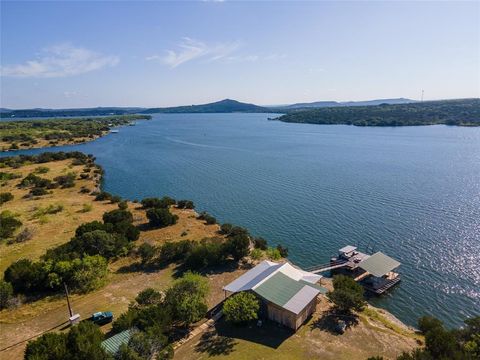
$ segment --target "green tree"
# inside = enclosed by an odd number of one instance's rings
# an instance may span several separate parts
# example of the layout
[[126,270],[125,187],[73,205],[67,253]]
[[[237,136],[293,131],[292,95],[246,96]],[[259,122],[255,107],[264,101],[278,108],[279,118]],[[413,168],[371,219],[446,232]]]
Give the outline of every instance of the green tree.
[[115,360],[144,360],[145,358],[138,354],[136,351],[126,344],[122,344],[119,349],[117,353],[116,355],[115,353]]
[[32,261],[28,259],[22,259],[11,264],[4,272],[4,279],[11,284],[15,292],[20,293],[29,293],[35,291],[42,290],[46,276],[46,274],[41,263]]
[[139,256],[140,254],[142,265],[145,265],[149,263],[154,257],[156,253],[156,248],[150,244],[146,243],[144,243],[139,246],[138,251]]
[[144,306],[148,306],[157,304],[161,303],[163,297],[161,293],[158,291],[152,288],[146,288],[139,293],[135,299],[135,300],[139,305]]
[[67,340],[67,334],[50,332],[43,335],[35,340],[28,342],[25,350],[24,357],[25,360],[61,360],[68,359],[69,357],[66,344]]
[[334,290],[327,293],[327,296],[330,301],[334,303],[335,307],[341,312],[349,313],[353,310],[360,311],[364,308],[365,304],[363,287],[350,277],[342,275],[338,275],[333,277],[333,284]]
[[126,221],[127,222],[132,223],[133,221],[133,216],[130,211],[126,210],[118,209],[117,209],[104,213],[103,218],[104,223],[110,223],[114,224]]
[[419,330],[425,334],[429,331],[435,328],[442,328],[443,326],[443,322],[438,319],[431,316],[422,316],[418,321],[418,326]]
[[180,278],[175,281],[171,287],[167,290],[166,295],[165,302],[171,311],[174,320],[186,326],[198,321],[204,317],[208,309],[206,302],[206,298],[209,288],[207,279],[197,274],[187,272]]
[[231,255],[235,261],[241,260],[241,259],[249,254],[249,249],[250,241],[248,235],[242,234],[237,234],[239,235],[230,236],[227,240],[225,244],[226,249],[227,253]]
[[105,351],[101,345],[104,337],[98,326],[91,322],[81,322],[70,330],[67,336],[67,347],[69,355],[68,359],[75,360],[109,360],[113,358]]
[[13,289],[12,285],[4,280],[0,280],[0,310],[5,308],[8,306],[9,302],[13,295]]
[[224,303],[223,308],[223,312],[226,317],[226,321],[238,324],[243,324],[258,318],[258,313],[260,306],[258,299],[252,293],[246,292],[240,292],[229,297]]
[[72,286],[77,290],[81,292],[88,292],[97,288],[102,285],[105,278],[108,272],[107,261],[101,255],[95,255],[93,256],[86,256],[81,259],[77,259],[73,260],[72,268],[73,276],[71,280],[72,282]]
[[173,225],[177,222],[179,216],[171,214],[168,209],[160,208],[152,208],[147,211],[147,217],[151,226],[154,227],[160,228],[168,226]]

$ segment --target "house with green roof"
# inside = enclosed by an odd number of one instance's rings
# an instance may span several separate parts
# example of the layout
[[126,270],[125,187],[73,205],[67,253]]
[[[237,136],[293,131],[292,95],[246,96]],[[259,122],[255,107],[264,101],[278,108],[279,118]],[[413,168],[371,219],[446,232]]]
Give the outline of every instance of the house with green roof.
[[317,284],[323,276],[305,271],[287,262],[283,263],[270,262],[265,260],[223,288],[226,294],[231,294],[243,291],[250,291],[256,294],[258,298],[262,300],[262,307],[267,318],[286,326],[296,331],[316,309],[317,300],[318,294],[324,294],[328,291],[323,287]]

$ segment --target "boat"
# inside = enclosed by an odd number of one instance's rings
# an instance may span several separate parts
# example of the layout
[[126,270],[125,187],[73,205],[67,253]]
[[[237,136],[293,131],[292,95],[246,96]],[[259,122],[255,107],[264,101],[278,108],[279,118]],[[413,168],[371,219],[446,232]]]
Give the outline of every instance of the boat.
[[110,130],[110,134],[111,133],[115,134],[119,132],[119,130]]

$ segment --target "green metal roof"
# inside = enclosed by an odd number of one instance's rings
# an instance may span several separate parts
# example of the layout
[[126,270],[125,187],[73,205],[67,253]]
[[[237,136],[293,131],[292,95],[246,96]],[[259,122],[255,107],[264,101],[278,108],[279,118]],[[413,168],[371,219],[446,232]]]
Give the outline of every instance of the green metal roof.
[[130,329],[121,332],[105,340],[101,343],[101,346],[108,352],[114,355],[118,352],[121,345],[124,344],[128,344],[128,343],[130,339],[134,332]]
[[277,305],[282,307],[303,288],[307,285],[308,286],[318,290],[324,294],[327,290],[318,285],[309,283],[303,280],[297,281],[282,273],[278,272],[254,289],[254,291],[263,298]]
[[399,262],[380,252],[378,252],[364,260],[359,263],[359,267],[376,277],[381,277],[391,271],[400,266],[400,262]]
[[316,284],[313,284],[308,282],[304,280],[299,280],[299,282],[304,283],[302,284],[307,285],[311,287],[315,288],[320,291],[321,294],[325,294],[329,291],[328,290],[320,285]]

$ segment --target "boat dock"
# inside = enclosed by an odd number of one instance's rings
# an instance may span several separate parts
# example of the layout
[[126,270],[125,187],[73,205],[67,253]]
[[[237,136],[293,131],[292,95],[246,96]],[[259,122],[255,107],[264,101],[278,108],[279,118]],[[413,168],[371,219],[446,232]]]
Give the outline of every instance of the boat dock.
[[322,264],[314,266],[306,270],[316,274],[334,270],[351,276],[367,290],[378,295],[382,294],[401,281],[400,274],[393,271],[400,266],[400,262],[380,252],[377,252],[371,255],[358,251],[356,246],[349,245],[339,249],[339,255],[332,258],[329,263]]

